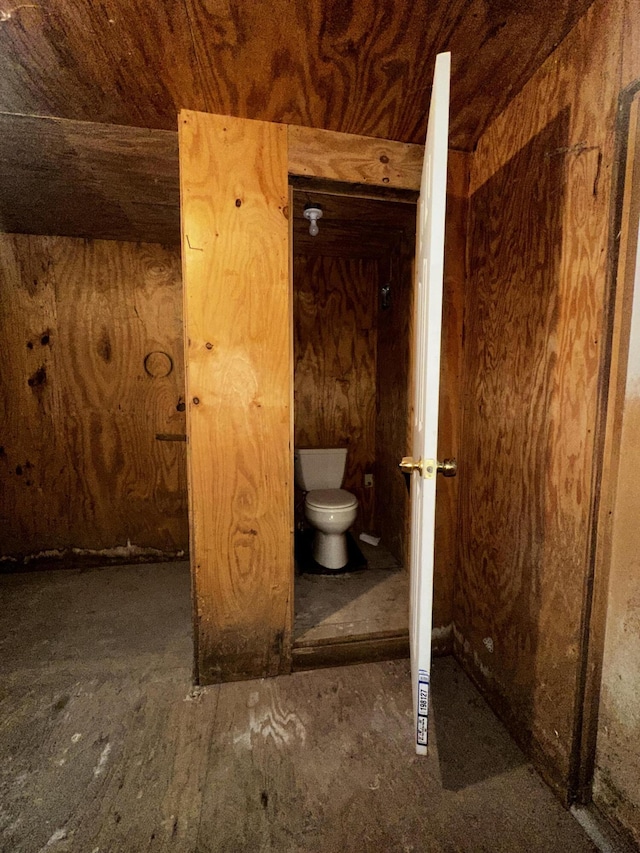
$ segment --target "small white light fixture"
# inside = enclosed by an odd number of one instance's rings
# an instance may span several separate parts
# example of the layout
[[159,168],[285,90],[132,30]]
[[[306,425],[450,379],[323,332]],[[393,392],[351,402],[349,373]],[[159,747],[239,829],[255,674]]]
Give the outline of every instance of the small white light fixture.
[[304,218],[308,220],[310,224],[309,227],[309,232],[312,237],[318,236],[319,230],[317,222],[322,216],[323,214],[322,208],[314,204],[310,203],[305,205],[303,212]]

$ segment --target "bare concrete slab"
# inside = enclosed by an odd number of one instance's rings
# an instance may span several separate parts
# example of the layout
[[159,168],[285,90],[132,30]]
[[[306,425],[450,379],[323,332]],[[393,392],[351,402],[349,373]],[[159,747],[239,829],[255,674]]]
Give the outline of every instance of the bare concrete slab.
[[413,754],[411,700],[408,662],[398,661],[304,672],[277,679],[229,684],[200,690],[191,688],[190,600],[188,570],[183,563],[0,576],[0,849],[17,853],[180,851],[274,851],[414,853],[594,851],[578,825],[553,797],[451,657],[434,664],[429,757],[420,760]]

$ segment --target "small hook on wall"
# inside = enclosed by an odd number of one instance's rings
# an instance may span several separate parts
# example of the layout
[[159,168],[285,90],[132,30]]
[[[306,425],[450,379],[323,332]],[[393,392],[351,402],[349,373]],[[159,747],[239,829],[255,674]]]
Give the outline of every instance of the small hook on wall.
[[381,301],[381,306],[382,310],[386,310],[390,308],[391,304],[391,284],[387,283],[381,287],[380,291]]

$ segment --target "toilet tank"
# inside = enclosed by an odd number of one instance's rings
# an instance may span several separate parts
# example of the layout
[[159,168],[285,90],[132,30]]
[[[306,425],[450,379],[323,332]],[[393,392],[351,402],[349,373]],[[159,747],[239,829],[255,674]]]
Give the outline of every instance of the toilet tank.
[[347,453],[346,448],[330,448],[328,449],[296,449],[294,455],[294,468],[296,484],[305,491],[309,491],[317,489],[337,489],[341,488],[346,463]]

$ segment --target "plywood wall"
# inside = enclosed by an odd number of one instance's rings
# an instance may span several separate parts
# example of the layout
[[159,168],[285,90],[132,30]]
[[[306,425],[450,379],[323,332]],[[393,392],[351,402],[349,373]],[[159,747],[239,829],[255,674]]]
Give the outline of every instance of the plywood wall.
[[286,127],[185,111],[180,117],[180,148],[189,436],[189,473],[192,571],[195,593],[197,679],[202,683],[272,675],[289,670],[293,571],[293,449],[291,445],[291,372],[292,358]]
[[578,756],[584,622],[589,589],[590,545],[595,497],[592,475],[599,462],[595,442],[600,407],[599,382],[605,363],[608,298],[607,259],[614,132],[618,93],[625,77],[640,76],[639,52],[612,50],[629,30],[638,38],[638,24],[622,2],[597,2],[481,139],[473,159],[470,187],[469,285],[465,305],[465,360],[463,450],[461,461],[460,564],[455,597],[456,648],[467,668],[557,789],[568,795]]
[[[545,541],[556,521],[557,497],[549,488],[562,370],[557,351],[562,231],[562,191],[564,184],[564,157],[545,157],[546,152],[562,150],[567,144],[566,116],[560,114],[472,195],[470,212],[471,271],[465,318],[464,440],[461,458],[460,538],[463,546],[457,617],[464,626],[465,639],[485,649],[482,659],[487,670],[495,660],[495,677],[510,712],[529,732],[535,723],[534,696],[541,674],[532,663],[542,653],[539,621],[555,556],[545,552]],[[558,661],[549,657],[544,680],[554,679]],[[585,549],[573,559],[578,570]],[[574,427],[584,432],[582,420]]]
[[147,553],[170,554],[187,551],[186,483],[180,263],[178,250],[155,245],[0,234],[0,285],[2,292],[0,319],[0,379],[4,404],[0,414],[0,554],[9,565],[45,552],[121,550],[121,556],[135,556],[128,545]]
[[374,523],[375,488],[364,488],[364,474],[373,473],[376,460],[376,368],[379,265],[377,259],[295,255],[293,267],[294,299],[295,442],[297,447],[348,447],[344,486],[358,498],[359,510],[355,529],[371,531]]
[[620,144],[621,149],[620,170],[619,224],[614,227],[620,238],[616,276],[616,311],[613,333],[614,350],[612,355],[610,405],[604,463],[611,470],[604,478],[601,514],[603,520],[598,550],[610,564],[610,577],[598,584],[606,598],[605,624],[606,631],[602,664],[602,687],[597,712],[597,749],[594,762],[594,797],[601,810],[640,848],[640,706],[637,699],[640,685],[640,490],[636,473],[640,464],[640,271],[637,260],[640,213],[640,91],[638,87],[621,113]]
[[632,340],[619,451],[621,462],[612,524],[613,542],[607,621],[595,780],[595,798],[599,805],[640,844],[640,706],[637,698],[640,681],[640,524],[640,491],[637,474],[640,464],[640,287],[636,286]]
[[391,287],[389,309],[379,311],[378,330],[378,351],[376,384],[377,400],[376,438],[376,487],[380,496],[376,505],[375,528],[381,536],[384,544],[401,564],[409,568],[409,495],[404,478],[398,467],[399,462],[408,452],[410,441],[410,405],[411,382],[410,377],[413,289],[413,267],[412,256],[414,248],[412,244],[403,246],[404,251],[397,251],[382,267],[382,283]]
[[[459,458],[461,452],[463,327],[463,315],[467,268],[467,227],[469,174],[471,155],[450,150],[448,157],[447,200],[445,238],[443,306],[438,433],[438,459]],[[433,624],[434,630],[434,649],[450,652],[452,648],[453,599],[454,579],[458,561],[458,507],[460,479],[438,477],[436,489]]]

